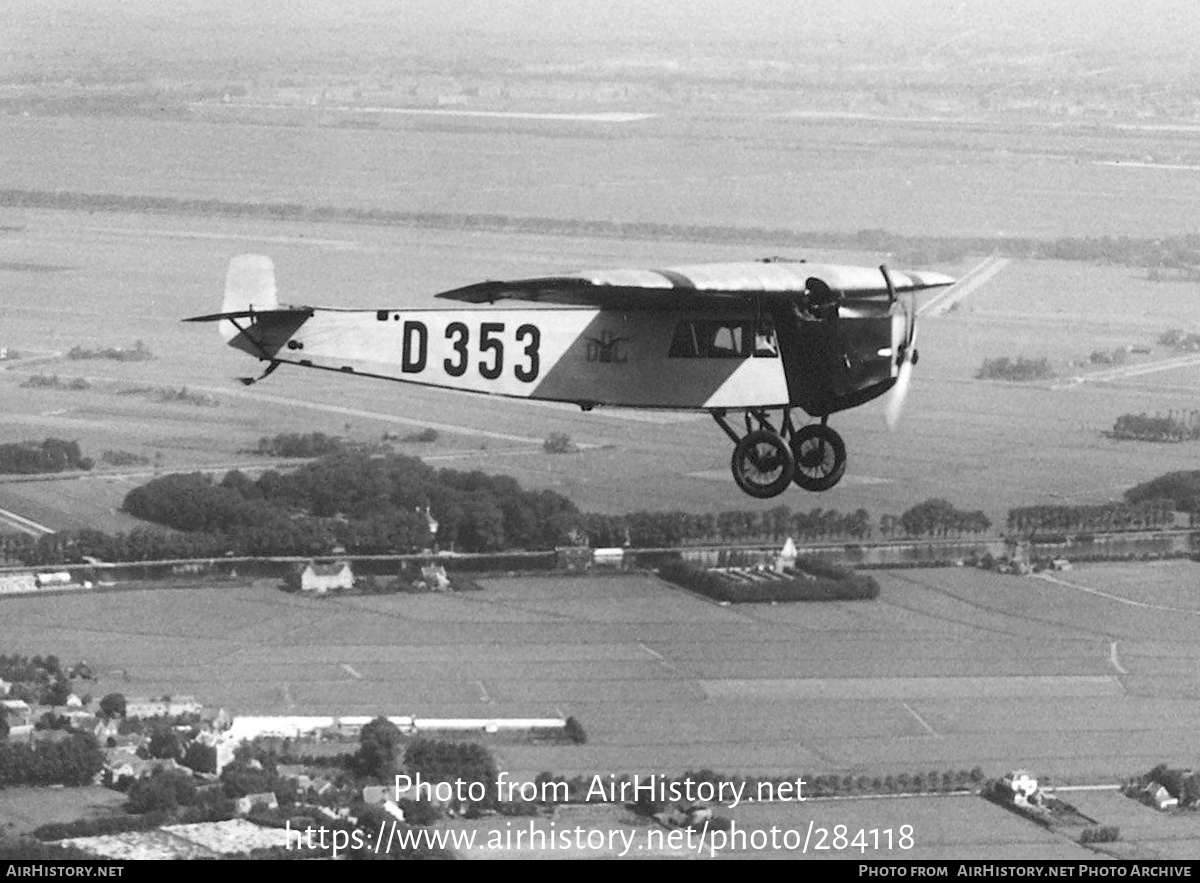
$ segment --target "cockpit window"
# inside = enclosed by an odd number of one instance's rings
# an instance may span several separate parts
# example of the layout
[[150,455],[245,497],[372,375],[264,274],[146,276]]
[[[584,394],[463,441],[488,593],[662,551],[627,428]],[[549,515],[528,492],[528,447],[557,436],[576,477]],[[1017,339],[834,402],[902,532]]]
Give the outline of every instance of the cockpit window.
[[777,347],[773,329],[768,325],[762,325],[756,330],[751,321],[721,320],[685,320],[678,325],[669,350],[669,358],[730,358],[777,357]]

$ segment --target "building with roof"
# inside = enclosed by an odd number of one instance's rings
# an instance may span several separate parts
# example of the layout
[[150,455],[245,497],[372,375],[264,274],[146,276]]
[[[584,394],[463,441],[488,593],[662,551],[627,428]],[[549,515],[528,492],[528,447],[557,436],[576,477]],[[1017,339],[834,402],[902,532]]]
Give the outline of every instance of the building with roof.
[[345,561],[329,563],[310,562],[292,571],[285,582],[290,590],[319,594],[325,594],[329,591],[351,589],[354,585],[354,576],[349,563]]
[[193,696],[185,695],[176,697],[166,696],[155,699],[144,697],[127,698],[126,703],[125,718],[132,718],[177,717],[183,715],[199,715],[204,707]]

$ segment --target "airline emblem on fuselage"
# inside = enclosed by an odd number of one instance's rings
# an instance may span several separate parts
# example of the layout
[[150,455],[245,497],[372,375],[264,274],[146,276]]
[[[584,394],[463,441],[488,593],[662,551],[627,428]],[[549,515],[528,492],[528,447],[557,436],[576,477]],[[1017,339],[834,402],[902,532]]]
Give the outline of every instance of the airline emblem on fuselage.
[[587,337],[586,362],[615,363],[626,363],[628,357],[620,345],[624,342],[631,340],[631,338],[614,336],[610,330],[603,330],[598,337]]

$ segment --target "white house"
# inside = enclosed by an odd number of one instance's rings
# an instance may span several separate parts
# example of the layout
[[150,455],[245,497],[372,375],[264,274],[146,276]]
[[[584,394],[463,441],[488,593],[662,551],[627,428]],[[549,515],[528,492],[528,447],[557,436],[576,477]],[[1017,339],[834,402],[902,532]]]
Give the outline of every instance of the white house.
[[324,594],[332,590],[349,589],[353,588],[354,578],[352,570],[348,562],[344,561],[327,564],[310,562],[289,575],[287,582],[290,589],[317,594]]

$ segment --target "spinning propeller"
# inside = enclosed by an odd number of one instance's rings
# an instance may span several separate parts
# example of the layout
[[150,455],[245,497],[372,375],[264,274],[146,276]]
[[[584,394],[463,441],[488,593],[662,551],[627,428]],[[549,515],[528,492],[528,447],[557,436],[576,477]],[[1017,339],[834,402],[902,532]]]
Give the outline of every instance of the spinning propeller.
[[[907,306],[904,311],[905,319],[904,339],[900,346],[898,354],[898,375],[891,394],[885,407],[885,420],[889,430],[894,430],[898,424],[911,384],[912,370],[919,356],[916,346],[916,306],[915,293],[910,293]],[[884,277],[890,298],[894,305],[897,299],[893,283],[886,265],[881,265],[880,270]]]

